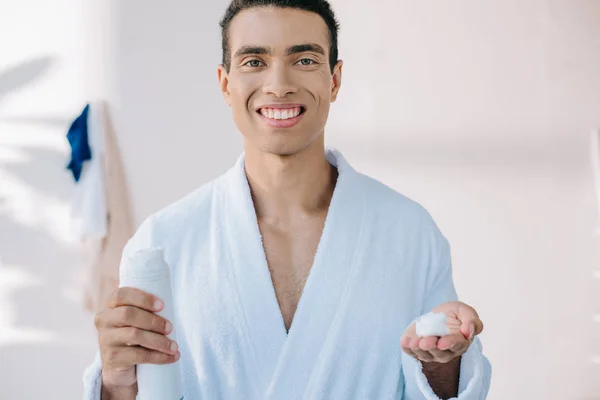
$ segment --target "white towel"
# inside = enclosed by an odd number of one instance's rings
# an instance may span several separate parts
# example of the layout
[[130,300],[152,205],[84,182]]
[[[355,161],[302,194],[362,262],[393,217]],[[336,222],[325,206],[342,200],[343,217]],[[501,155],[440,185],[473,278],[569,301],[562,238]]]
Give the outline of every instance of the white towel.
[[[373,179],[356,172],[336,150],[328,150],[327,159],[338,168],[339,174],[320,243],[289,333],[285,329],[269,272],[244,167],[244,154],[229,172],[146,220],[125,249],[125,254],[147,247],[162,247],[173,272],[174,301],[181,356],[180,361],[185,398],[196,400],[229,399],[283,400],[368,399],[436,399],[417,361],[401,352],[400,337],[410,323],[439,304],[457,299],[452,280],[449,245],[429,214],[421,206]],[[462,359],[459,400],[480,400],[486,397],[490,380],[490,368],[477,339]],[[101,365],[98,359],[85,373],[86,400],[99,400]]]
[[105,145],[104,139],[105,132],[102,103],[90,104],[87,118],[88,140],[92,156],[91,160],[86,161],[83,165],[81,176],[74,189],[71,207],[71,225],[74,235],[81,240],[101,240],[107,235],[107,208],[105,194],[104,161]]
[[89,144],[92,152],[92,159],[84,163],[81,178],[75,185],[71,211],[71,223],[73,234],[81,241],[85,262],[85,273],[82,278],[81,295],[84,306],[88,311],[97,312],[104,308],[107,299],[118,285],[119,260],[125,244],[131,237],[134,231],[133,215],[130,202],[124,169],[115,133],[110,123],[107,104],[99,100],[90,104],[87,119]]

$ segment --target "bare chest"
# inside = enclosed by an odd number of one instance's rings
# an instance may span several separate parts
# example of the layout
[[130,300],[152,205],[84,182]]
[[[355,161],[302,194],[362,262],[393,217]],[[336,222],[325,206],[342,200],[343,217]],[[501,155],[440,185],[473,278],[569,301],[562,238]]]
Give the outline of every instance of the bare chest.
[[296,310],[312,265],[322,233],[325,217],[323,216],[298,225],[291,229],[283,231],[270,227],[266,224],[259,224],[263,240],[263,244],[275,292],[286,330],[289,331]]

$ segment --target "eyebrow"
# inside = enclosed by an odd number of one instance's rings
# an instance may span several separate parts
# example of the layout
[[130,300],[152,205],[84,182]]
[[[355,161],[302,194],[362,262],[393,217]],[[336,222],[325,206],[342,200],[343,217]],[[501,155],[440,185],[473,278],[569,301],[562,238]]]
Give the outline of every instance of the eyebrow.
[[[322,46],[314,43],[305,43],[307,44],[294,45],[287,48],[285,52],[286,56],[306,52],[314,52],[325,56],[325,51]],[[239,57],[249,55],[273,55],[273,49],[268,47],[255,46],[251,45],[247,45],[239,48],[235,53],[234,57]]]

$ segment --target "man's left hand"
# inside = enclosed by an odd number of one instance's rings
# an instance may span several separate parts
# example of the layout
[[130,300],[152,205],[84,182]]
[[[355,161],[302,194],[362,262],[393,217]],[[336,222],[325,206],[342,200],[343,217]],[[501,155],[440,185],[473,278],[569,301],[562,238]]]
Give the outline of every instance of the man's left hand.
[[442,337],[432,336],[419,338],[416,334],[416,323],[413,323],[403,334],[401,340],[401,347],[404,352],[423,362],[428,362],[447,363],[453,359],[459,357],[467,351],[475,336],[479,335],[483,329],[483,324],[476,310],[464,303],[456,301],[442,304],[433,309],[432,312],[446,314],[451,333]]

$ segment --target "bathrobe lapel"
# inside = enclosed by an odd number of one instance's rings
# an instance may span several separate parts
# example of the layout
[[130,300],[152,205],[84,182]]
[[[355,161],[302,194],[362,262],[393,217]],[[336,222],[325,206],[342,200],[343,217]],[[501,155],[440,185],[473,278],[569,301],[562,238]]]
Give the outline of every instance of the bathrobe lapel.
[[257,397],[261,398],[270,380],[286,340],[285,326],[278,304],[271,279],[248,183],[244,167],[244,154],[242,154],[235,165],[227,174],[222,192],[223,207],[219,210],[223,213],[223,235],[228,244],[224,248],[229,250],[239,298],[241,323],[246,330],[245,342],[240,344],[239,351],[244,355],[243,359],[254,360],[254,365],[245,366],[256,372],[258,390]]
[[347,287],[347,279],[354,264],[354,256],[361,246],[360,235],[365,216],[364,193],[356,188],[360,176],[336,150],[327,150],[327,157],[330,163],[338,168],[339,173],[320,242],[288,335],[286,331],[275,293],[268,266],[244,168],[244,154],[228,173],[224,192],[224,234],[229,242],[230,255],[237,281],[241,307],[241,316],[244,320],[247,331],[247,341],[239,351],[250,352],[247,359],[254,359],[261,397],[269,399],[295,398],[307,387],[331,326],[335,323],[338,307]]

